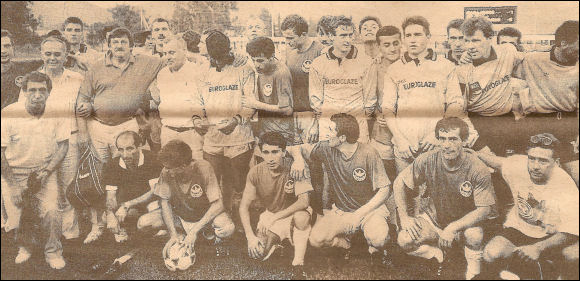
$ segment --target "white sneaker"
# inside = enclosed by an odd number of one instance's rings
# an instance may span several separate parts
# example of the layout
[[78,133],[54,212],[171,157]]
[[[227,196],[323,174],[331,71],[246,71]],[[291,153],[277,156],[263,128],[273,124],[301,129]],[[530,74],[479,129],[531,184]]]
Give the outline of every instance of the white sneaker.
[[54,256],[48,257],[48,255],[45,259],[51,268],[58,270],[63,269],[66,265],[66,263],[62,256],[58,255],[56,255]]
[[27,249],[23,247],[19,247],[19,250],[17,255],[15,259],[15,263],[17,264],[21,264],[27,261],[28,261],[31,256],[31,254]]
[[103,228],[99,227],[95,228],[92,228],[91,232],[89,233],[83,243],[86,244],[92,243],[93,242],[99,239],[99,238],[103,233]]

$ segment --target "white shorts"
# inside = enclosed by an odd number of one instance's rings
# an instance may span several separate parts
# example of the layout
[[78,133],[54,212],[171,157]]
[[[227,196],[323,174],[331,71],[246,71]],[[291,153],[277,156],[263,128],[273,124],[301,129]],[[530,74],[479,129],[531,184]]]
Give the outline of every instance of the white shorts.
[[394,155],[393,146],[391,145],[386,145],[377,141],[373,138],[370,142],[371,145],[378,151],[379,155],[382,160],[392,160],[394,159]]
[[[275,221],[269,230],[280,238],[281,241],[288,239],[293,246],[293,238],[292,240],[293,226],[294,226],[292,222],[293,218],[293,215],[288,216],[288,217]],[[262,221],[264,218],[275,215],[274,214],[266,210],[260,216],[259,221]],[[308,207],[306,210],[311,216],[313,211],[311,207]]]
[[163,126],[161,129],[161,145],[163,146],[173,139],[178,139],[188,144],[192,151],[192,155],[193,159],[203,159],[203,136],[199,135],[195,130],[190,130],[182,132],[178,132]]
[[333,203],[332,209],[329,210],[325,209],[324,211],[324,215],[317,218],[315,225],[328,226],[329,229],[334,228],[335,235],[344,234],[350,235],[355,233],[350,231],[351,229],[355,231],[357,230],[364,229],[367,221],[372,217],[377,215],[386,219],[387,221],[390,216],[390,212],[384,204],[372,211],[367,214],[361,221],[360,225],[351,226],[348,216],[353,213],[343,211],[339,209]]

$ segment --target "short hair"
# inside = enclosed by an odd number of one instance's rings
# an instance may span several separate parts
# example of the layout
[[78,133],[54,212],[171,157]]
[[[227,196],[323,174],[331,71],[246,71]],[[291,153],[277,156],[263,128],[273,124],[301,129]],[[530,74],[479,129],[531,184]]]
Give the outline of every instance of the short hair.
[[23,91],[27,91],[28,89],[28,82],[46,82],[47,90],[50,93],[52,89],[52,82],[48,75],[45,74],[38,71],[34,71],[25,75],[22,81],[21,86],[21,87]]
[[257,57],[263,54],[266,58],[270,58],[274,55],[275,51],[275,46],[273,42],[270,38],[264,37],[257,37],[249,42],[246,46],[246,51],[249,55],[253,57]]
[[337,132],[337,137],[344,135],[346,136],[346,141],[351,144],[356,143],[359,138],[360,132],[359,124],[355,117],[349,114],[345,113],[339,113],[331,116],[330,120],[336,124]]
[[12,37],[13,37],[11,33],[7,30],[3,29],[1,31],[1,37],[9,37],[12,41]]
[[410,16],[412,17],[408,17],[403,21],[402,25],[403,33],[404,33],[406,28],[410,25],[419,25],[423,27],[425,34],[426,35],[430,35],[430,25],[427,19],[422,16]]
[[132,47],[134,43],[132,34],[131,33],[128,29],[120,27],[118,28],[116,28],[111,31],[107,39],[107,42],[109,46],[111,42],[111,39],[116,38],[126,37],[128,38],[130,47]]
[[391,36],[396,35],[398,34],[400,38],[401,36],[401,34],[400,29],[394,26],[382,26],[384,27],[380,27],[376,35],[377,42],[380,42],[380,39],[378,39],[382,36]]
[[308,34],[308,24],[304,18],[303,17],[296,14],[292,14],[292,15],[287,16],[283,21],[280,28],[283,31],[287,30],[292,29],[295,34],[299,36],[303,34]]
[[223,33],[217,30],[209,30],[203,34],[207,34],[206,43],[208,53],[211,59],[212,58],[220,61],[230,57],[231,47],[229,38]]
[[352,27],[353,29],[355,28],[351,18],[347,17],[343,15],[339,15],[341,16],[335,16],[333,22],[331,30],[330,28],[330,32],[332,35],[336,35],[336,30],[341,26]]
[[85,29],[84,28],[83,23],[81,19],[77,17],[68,17],[64,22],[63,26],[63,30],[65,30],[67,25],[72,23],[73,24],[79,24],[81,26],[81,30]]
[[130,136],[133,138],[134,144],[137,147],[141,147],[144,143],[141,137],[137,132],[128,130],[122,132],[116,137],[115,142],[115,146],[118,147],[118,139],[122,137],[123,136]]
[[135,44],[143,44],[146,42],[147,38],[147,37],[151,35],[151,31],[147,30],[148,31],[142,31],[135,34],[134,37]]
[[260,136],[259,147],[261,151],[264,144],[266,144],[280,147],[283,150],[287,149],[286,148],[286,141],[285,137],[281,134],[277,132],[267,132]]
[[167,23],[168,27],[170,25],[168,20],[164,19],[166,18],[159,18],[161,17],[154,19],[151,23],[151,28],[152,28],[154,23],[160,22],[164,22]]
[[521,44],[521,39],[522,35],[520,31],[518,29],[511,27],[505,27],[498,32],[497,37],[497,44],[500,44],[500,36],[517,37],[517,44]]
[[[561,143],[553,134],[549,133],[542,133],[535,135],[531,136],[528,140],[527,151],[533,148],[538,147],[546,149],[549,149],[553,151],[552,158],[556,159],[560,157],[559,156],[558,152],[560,151],[561,147]],[[537,143],[532,142],[532,138],[537,138],[541,139],[543,138],[547,138],[551,140],[551,143],[546,145],[542,141],[538,141]]]
[[562,41],[566,41],[567,43],[571,43],[576,41],[579,37],[579,21],[573,20],[569,20],[567,21],[566,21],[556,29],[555,36],[555,42],[556,46],[560,46]]
[[49,36],[44,39],[43,40],[40,45],[41,49],[44,44],[48,42],[58,42],[64,45],[65,53],[65,54],[68,53],[69,48],[69,44],[66,40],[62,35],[52,35],[54,36]]
[[200,53],[199,46],[201,35],[195,31],[189,30],[182,35],[182,37],[185,41],[187,44],[187,50],[190,52],[195,53]]
[[185,40],[181,37],[177,36],[169,36],[166,43],[164,44],[166,45],[170,42],[176,42],[179,48],[183,50],[186,50],[187,48],[187,44]]
[[330,34],[332,31],[335,18],[336,17],[331,15],[327,15],[321,17],[317,24],[317,28],[316,31],[322,30],[325,34]]
[[173,139],[163,146],[159,152],[158,157],[162,164],[167,167],[167,164],[173,168],[184,166],[192,162],[192,151],[188,144],[178,139]]
[[439,131],[448,132],[451,130],[458,129],[460,130],[460,137],[462,141],[466,141],[469,136],[469,129],[467,123],[461,119],[457,117],[445,117],[447,118],[440,119],[437,123],[435,129],[435,136],[439,139]]
[[63,36],[62,32],[56,29],[49,31],[46,35],[47,37],[52,36]]
[[374,21],[378,24],[379,28],[383,26],[382,25],[379,19],[380,18],[378,18],[374,16],[365,16],[359,23],[358,29],[360,34],[361,30],[363,24],[368,21]]
[[487,18],[479,16],[481,17],[473,17],[466,20],[464,22],[461,26],[461,29],[465,36],[473,36],[477,30],[481,30],[485,38],[489,38],[493,36],[494,32],[493,31],[493,25]]
[[461,31],[461,26],[464,22],[464,19],[452,19],[448,24],[446,29],[448,36],[449,34],[449,30],[452,29],[456,29],[460,31]]

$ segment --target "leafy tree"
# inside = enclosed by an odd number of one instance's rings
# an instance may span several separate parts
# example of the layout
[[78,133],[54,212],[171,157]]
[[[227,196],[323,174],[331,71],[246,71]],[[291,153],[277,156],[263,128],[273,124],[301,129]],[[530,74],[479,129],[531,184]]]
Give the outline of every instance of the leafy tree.
[[1,1],[1,28],[9,31],[12,33],[15,43],[18,44],[28,43],[36,38],[34,32],[39,24],[39,20],[35,18],[31,11],[30,6],[32,5],[32,1]]
[[112,15],[113,21],[119,25],[128,29],[133,33],[142,30],[141,25],[141,19],[139,11],[133,6],[127,5],[118,5],[115,7],[108,10]]
[[265,30],[265,35],[267,36],[271,36],[273,35],[272,24],[273,19],[271,14],[268,9],[262,8],[259,17],[259,19],[263,22]]
[[172,21],[172,25],[174,32],[183,32],[189,29],[199,32],[208,29],[213,28],[224,31],[231,28],[232,24],[230,16],[230,12],[233,10],[237,10],[237,5],[236,1],[176,1],[174,13]]

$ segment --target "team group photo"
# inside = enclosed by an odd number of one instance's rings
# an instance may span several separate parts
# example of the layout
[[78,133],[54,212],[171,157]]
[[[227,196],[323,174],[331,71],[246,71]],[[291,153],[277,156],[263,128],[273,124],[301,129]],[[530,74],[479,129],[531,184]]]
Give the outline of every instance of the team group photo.
[[578,2],[404,2],[330,2],[158,1],[2,1],[1,32],[1,279],[294,279],[330,279],[579,280],[579,41]]

